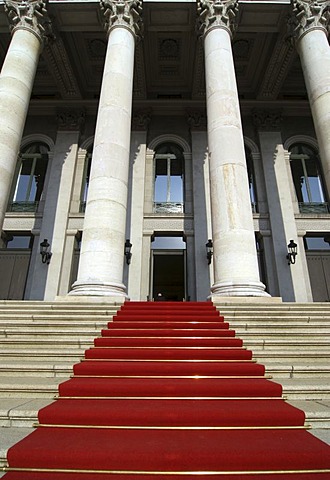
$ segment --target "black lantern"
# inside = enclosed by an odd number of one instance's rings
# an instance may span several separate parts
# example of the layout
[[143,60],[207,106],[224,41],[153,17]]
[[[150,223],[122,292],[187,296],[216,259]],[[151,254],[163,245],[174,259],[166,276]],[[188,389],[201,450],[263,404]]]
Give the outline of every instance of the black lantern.
[[131,250],[132,244],[131,244],[129,239],[126,239],[124,250],[124,254],[126,258],[126,262],[128,266],[130,264],[132,255]]
[[288,253],[286,257],[288,261],[288,265],[293,264],[295,264],[297,252],[297,244],[292,240],[290,240],[290,242],[287,247],[288,249]]
[[44,239],[44,241],[40,243],[40,252],[42,259],[42,263],[48,263],[49,265],[52,254],[50,251],[50,245],[47,239]]
[[208,262],[208,265],[210,265],[212,260],[213,252],[213,243],[211,239],[210,238],[206,244],[206,254]]

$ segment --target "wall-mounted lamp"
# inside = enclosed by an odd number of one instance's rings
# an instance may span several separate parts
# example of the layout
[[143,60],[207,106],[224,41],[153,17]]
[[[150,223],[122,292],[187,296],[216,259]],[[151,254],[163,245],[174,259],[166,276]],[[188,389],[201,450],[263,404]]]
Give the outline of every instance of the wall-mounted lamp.
[[42,263],[46,263],[49,264],[52,254],[50,251],[50,245],[47,239],[44,239],[44,241],[40,243],[40,253],[42,257]]
[[288,253],[286,257],[288,261],[288,265],[293,264],[295,264],[297,252],[297,244],[292,240],[290,240],[290,242],[287,247],[288,249]]
[[124,250],[124,254],[126,258],[126,262],[128,266],[130,264],[132,255],[131,250],[132,244],[129,239],[126,239]]
[[210,265],[212,260],[213,252],[213,242],[210,238],[206,244],[206,256],[208,261],[208,265]]

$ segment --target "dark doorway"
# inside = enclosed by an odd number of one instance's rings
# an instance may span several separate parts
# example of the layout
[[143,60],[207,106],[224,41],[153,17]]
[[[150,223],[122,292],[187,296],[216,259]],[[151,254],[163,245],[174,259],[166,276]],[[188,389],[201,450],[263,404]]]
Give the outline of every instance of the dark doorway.
[[162,252],[158,251],[153,253],[153,297],[155,301],[159,300],[166,301],[181,301],[185,300],[185,277],[184,252]]
[[183,301],[187,299],[186,284],[186,242],[183,234],[167,234],[155,234],[152,239],[151,262],[151,272],[150,297],[155,301]]

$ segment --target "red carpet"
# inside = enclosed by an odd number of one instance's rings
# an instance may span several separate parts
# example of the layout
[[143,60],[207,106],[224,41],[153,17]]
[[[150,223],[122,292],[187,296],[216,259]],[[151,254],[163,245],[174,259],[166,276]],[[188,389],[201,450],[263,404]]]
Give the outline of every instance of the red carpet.
[[7,480],[94,480],[107,479],[118,480],[183,479],[260,480],[272,478],[276,480],[307,480],[330,479],[330,447],[304,430],[304,413],[288,404],[281,398],[282,390],[280,385],[266,378],[264,367],[252,361],[252,352],[247,350],[210,302],[164,303],[127,302],[99,338],[95,339],[94,347],[86,351],[84,361],[74,366],[74,377],[59,386],[59,399],[39,412],[39,426],[34,432],[8,451],[8,471],[3,478]]

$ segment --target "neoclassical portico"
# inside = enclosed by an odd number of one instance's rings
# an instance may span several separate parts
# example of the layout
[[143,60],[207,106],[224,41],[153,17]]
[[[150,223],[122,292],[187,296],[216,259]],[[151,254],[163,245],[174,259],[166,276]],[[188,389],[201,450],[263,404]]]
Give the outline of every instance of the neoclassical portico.
[[230,0],[219,2],[207,0],[199,3],[201,30],[204,36],[206,92],[211,193],[212,224],[214,251],[214,284],[211,288],[211,297],[224,296],[267,296],[264,285],[260,282],[250,199],[248,188],[247,171],[237,89],[231,44],[231,35],[234,29],[238,8],[238,0]]

